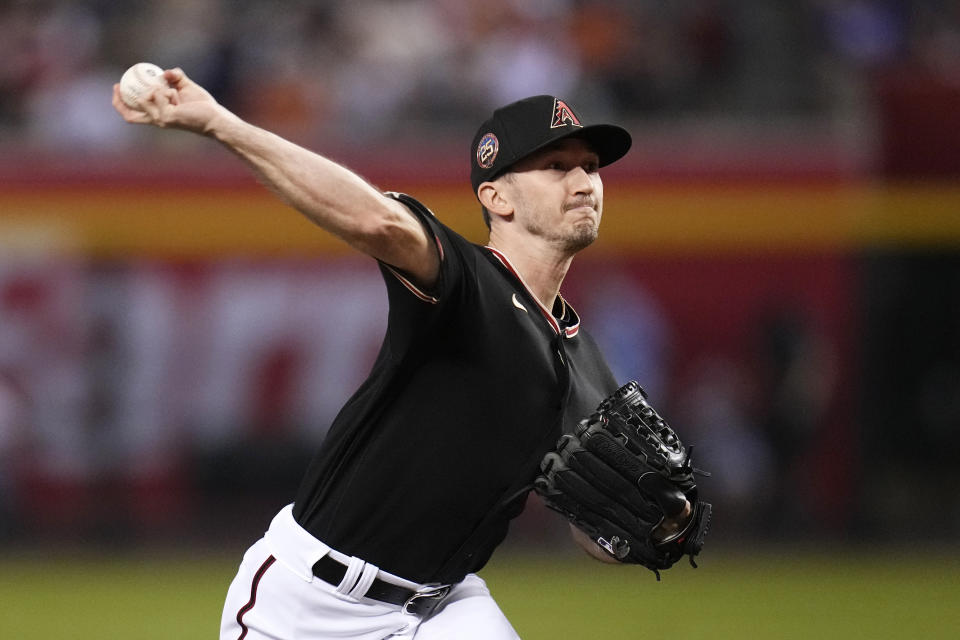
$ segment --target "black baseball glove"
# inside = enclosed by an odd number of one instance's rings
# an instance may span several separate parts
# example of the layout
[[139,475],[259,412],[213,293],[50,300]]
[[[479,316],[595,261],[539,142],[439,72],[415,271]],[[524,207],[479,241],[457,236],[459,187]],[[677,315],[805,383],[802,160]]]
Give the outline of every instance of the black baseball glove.
[[[688,555],[692,566],[697,567],[693,559],[701,550],[711,517],[711,505],[699,499],[694,473],[707,474],[691,467],[692,447],[686,450],[676,434],[647,402],[646,392],[632,380],[602,402],[596,412],[578,424],[574,434],[561,437],[555,450],[546,454],[541,463],[542,474],[535,479],[534,488],[549,507],[562,514],[614,558],[622,562],[644,565],[660,578],[659,571],[669,568],[684,555]],[[664,536],[659,525],[682,514],[688,501],[692,509],[690,518],[674,532]]]

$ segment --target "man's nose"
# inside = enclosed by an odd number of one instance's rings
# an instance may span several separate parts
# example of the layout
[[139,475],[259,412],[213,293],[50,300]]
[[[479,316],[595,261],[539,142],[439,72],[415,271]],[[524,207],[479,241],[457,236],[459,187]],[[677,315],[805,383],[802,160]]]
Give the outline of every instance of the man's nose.
[[589,174],[583,168],[578,166],[572,169],[568,172],[567,178],[573,193],[580,194],[580,193],[587,194],[594,192],[594,186]]

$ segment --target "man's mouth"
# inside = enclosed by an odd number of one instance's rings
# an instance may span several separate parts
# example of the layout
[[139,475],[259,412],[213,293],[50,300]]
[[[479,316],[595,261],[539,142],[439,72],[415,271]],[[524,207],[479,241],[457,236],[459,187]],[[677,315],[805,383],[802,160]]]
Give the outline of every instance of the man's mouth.
[[568,203],[564,207],[564,212],[567,212],[579,209],[586,208],[596,211],[597,209],[597,204],[595,200],[587,198],[581,199]]

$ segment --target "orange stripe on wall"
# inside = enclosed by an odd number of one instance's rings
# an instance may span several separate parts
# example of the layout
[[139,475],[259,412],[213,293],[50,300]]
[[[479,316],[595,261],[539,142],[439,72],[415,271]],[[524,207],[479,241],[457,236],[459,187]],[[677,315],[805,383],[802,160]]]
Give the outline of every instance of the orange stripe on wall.
[[[917,185],[827,184],[800,185],[724,184],[643,185],[620,183],[608,185],[604,219],[597,247],[613,251],[729,251],[833,249],[848,250],[871,246],[960,247],[960,184]],[[342,241],[320,230],[259,185],[227,189],[211,187],[170,188],[48,187],[42,190],[0,189],[0,250],[73,252],[99,257],[147,256],[200,257],[233,254],[276,255],[338,253],[350,250]],[[410,192],[425,202],[442,220],[476,242],[486,240],[477,203],[463,186],[426,185],[410,188]]]

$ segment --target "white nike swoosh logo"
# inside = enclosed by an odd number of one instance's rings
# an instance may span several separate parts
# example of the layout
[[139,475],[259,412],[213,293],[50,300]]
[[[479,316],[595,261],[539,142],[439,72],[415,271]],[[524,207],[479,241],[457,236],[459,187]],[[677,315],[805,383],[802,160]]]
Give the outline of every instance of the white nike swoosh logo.
[[527,310],[520,302],[517,297],[516,293],[514,293],[512,297],[512,299],[513,305],[519,309],[524,310],[522,311],[527,312]]

